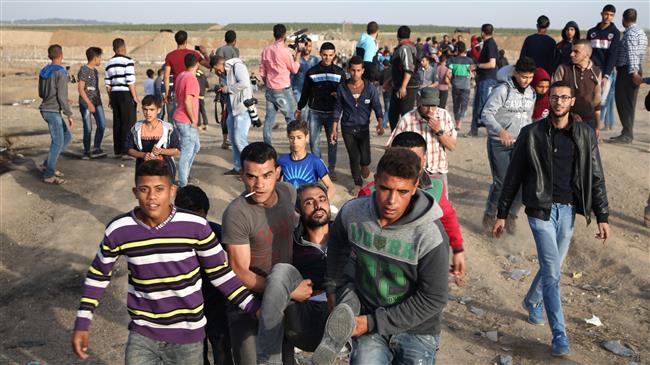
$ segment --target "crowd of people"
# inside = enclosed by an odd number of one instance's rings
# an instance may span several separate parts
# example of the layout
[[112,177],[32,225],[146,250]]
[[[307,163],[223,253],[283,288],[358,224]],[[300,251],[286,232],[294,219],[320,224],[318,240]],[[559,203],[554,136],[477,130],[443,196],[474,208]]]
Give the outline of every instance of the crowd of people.
[[[322,42],[315,57],[309,38],[287,48],[287,28],[280,23],[273,27],[274,42],[261,51],[259,80],[240,57],[235,30],[225,32],[225,45],[210,53],[203,45],[190,50],[187,31],[175,33],[177,48],[168,53],[162,70],[148,70],[144,99],[137,99],[135,67],[122,38],[113,40],[114,55],[105,63],[105,85],[113,112],[113,145],[115,157],[136,159],[134,194],[139,206],[109,222],[96,256],[88,271],[72,339],[73,352],[83,359],[88,358],[89,326],[118,258],[125,255],[129,269],[127,309],[131,317],[125,363],[208,363],[207,346],[211,343],[215,364],[294,364],[294,347],[313,353],[313,364],[332,364],[345,344],[351,343],[351,364],[433,364],[440,345],[441,320],[447,300],[449,279],[462,286],[466,269],[461,229],[448,191],[449,153],[455,150],[469,104],[471,85],[475,81],[473,112],[467,137],[476,137],[481,126],[488,131],[486,154],[492,176],[482,224],[497,238],[505,231],[513,234],[522,204],[538,251],[539,269],[522,304],[532,325],[544,325],[544,311],[552,333],[551,355],[566,356],[570,351],[560,294],[560,268],[570,245],[576,213],[597,221],[597,239],[609,239],[608,202],[598,146],[601,128],[612,128],[614,100],[624,129],[611,143],[632,143],[634,113],[647,37],[636,24],[636,9],[623,11],[623,39],[613,22],[616,9],[608,4],[601,12],[602,20],[582,38],[577,23],[568,22],[557,44],[547,33],[551,20],[542,14],[537,21],[537,33],[525,38],[519,59],[510,66],[494,40],[494,26],[485,23],[467,47],[462,36],[411,40],[411,28],[402,25],[396,32],[397,46],[392,50],[378,47],[379,23],[370,22],[356,45],[355,54],[339,66],[334,42]],[[227,205],[220,224],[206,221],[210,203],[202,189],[190,183],[192,165],[201,148],[199,126],[207,126],[204,99],[208,84],[202,66],[219,76],[215,106],[219,103],[224,146],[232,151],[232,169],[225,172],[241,179],[243,192]],[[68,74],[62,66],[63,47],[53,44],[47,51],[52,63],[41,70],[39,81],[40,109],[53,138],[44,168],[45,183],[64,184],[63,174],[55,168],[58,156],[70,140],[74,119],[67,97]],[[88,62],[78,73],[79,104],[84,126],[83,159],[103,157],[102,143],[105,126],[98,72],[103,53],[97,46],[86,50]],[[334,206],[338,134],[343,137],[354,185],[348,191],[354,198],[337,210]],[[371,179],[371,117],[378,121],[373,131],[380,136],[390,129],[387,145]],[[278,111],[285,116],[290,153],[279,156],[271,141]],[[262,122],[257,114],[254,89],[263,83],[267,109]],[[249,143],[248,134],[251,125],[263,126],[263,140]],[[321,129],[326,133],[327,164],[321,154]],[[97,126],[91,150],[92,115]],[[145,119],[136,122],[138,106]],[[452,108],[446,110],[450,91]]]

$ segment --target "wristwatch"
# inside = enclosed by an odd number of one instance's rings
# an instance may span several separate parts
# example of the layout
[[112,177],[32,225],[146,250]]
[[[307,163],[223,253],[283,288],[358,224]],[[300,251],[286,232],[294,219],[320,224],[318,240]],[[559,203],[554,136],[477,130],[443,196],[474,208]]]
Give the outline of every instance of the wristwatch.
[[435,133],[436,136],[439,137],[443,135],[444,133],[444,131],[445,130],[441,129],[436,132]]

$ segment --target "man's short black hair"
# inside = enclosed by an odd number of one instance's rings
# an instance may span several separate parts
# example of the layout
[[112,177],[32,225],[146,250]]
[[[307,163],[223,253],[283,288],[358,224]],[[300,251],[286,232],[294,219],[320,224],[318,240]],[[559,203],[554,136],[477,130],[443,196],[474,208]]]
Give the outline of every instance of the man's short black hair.
[[48,58],[51,60],[57,59],[57,58],[61,57],[62,53],[62,47],[58,44],[53,44],[48,47]]
[[225,62],[225,57],[216,55],[212,55],[210,58],[209,63],[210,61],[210,67],[213,67],[220,62],[223,61]]
[[408,26],[402,25],[404,26],[400,26],[397,31],[397,37],[400,39],[409,39],[411,34],[411,30]]
[[193,185],[187,185],[177,190],[175,199],[174,203],[178,208],[185,209],[190,211],[195,212],[202,210],[207,214],[210,208],[210,203],[208,198],[206,194],[200,187]]
[[419,36],[416,40],[416,44],[417,43],[421,42],[421,38]]
[[147,95],[142,99],[141,104],[143,107],[146,106],[155,105],[158,109],[162,108],[162,101],[158,98],[153,95]]
[[236,39],[236,32],[233,30],[229,30],[225,32],[224,39],[227,44],[229,44],[233,43]]
[[89,47],[86,51],[86,55],[87,59],[89,62],[94,59],[94,58],[102,55],[103,53],[102,49],[98,47]]
[[379,29],[378,23],[374,21],[372,21],[367,24],[367,28],[366,31],[368,35],[376,33]]
[[537,28],[541,29],[545,29],[549,27],[550,25],[550,21],[548,17],[544,15],[542,15],[537,18]]
[[299,186],[297,190],[296,198],[296,202],[295,206],[297,211],[300,212],[302,211],[301,206],[301,197],[303,192],[309,189],[316,188],[320,189],[324,194],[328,200],[329,202],[329,198],[327,194],[328,190],[326,186],[319,182],[315,182],[313,183],[309,183]]
[[151,69],[147,69],[146,72],[147,77],[149,78],[153,78],[154,74],[155,74],[153,70]]
[[276,41],[285,37],[287,31],[285,25],[283,24],[275,24],[273,28],[273,35],[275,39]]
[[521,73],[534,73],[537,67],[536,68],[535,61],[531,58],[526,56],[521,58],[516,62],[515,69],[515,71]]
[[135,182],[137,186],[139,177],[148,176],[156,176],[167,177],[172,184],[173,180],[170,168],[164,160],[150,160],[142,163],[137,167],[135,175]]
[[396,147],[411,148],[422,147],[426,152],[427,146],[426,141],[422,135],[416,132],[406,131],[407,132],[402,132],[396,135],[392,142],[390,147]]
[[421,162],[419,157],[411,150],[402,148],[389,148],[381,158],[377,166],[377,176],[384,174],[394,177],[416,181],[417,181],[420,175],[420,167]]
[[616,9],[614,5],[610,4],[608,4],[603,7],[602,12],[609,12],[616,13]]
[[186,68],[186,69],[190,68],[194,66],[198,63],[198,61],[194,53],[189,53],[185,55],[184,60],[184,64]]
[[574,96],[574,91],[571,85],[567,82],[563,80],[560,80],[555,82],[550,86],[549,93],[550,94],[551,89],[562,87],[571,89],[570,90],[570,94],[573,98]]
[[493,34],[494,28],[492,24],[486,23],[481,26],[481,32],[485,34],[486,35],[490,36]]
[[363,58],[357,55],[354,56],[349,59],[348,64],[348,66],[354,65],[358,65],[360,64],[363,68],[364,61],[363,63]]
[[181,30],[177,32],[176,32],[174,36],[175,42],[176,40],[177,45],[181,45],[186,43],[188,38],[188,35],[186,31],[182,30]]
[[273,160],[275,166],[277,166],[277,153],[275,149],[271,146],[263,142],[253,142],[246,146],[241,153],[240,160],[242,168],[245,161],[248,161],[259,164],[263,164],[270,160]]
[[460,55],[466,52],[466,47],[465,43],[461,42],[457,44],[457,50],[459,54]]
[[119,49],[125,46],[125,42],[124,39],[120,38],[115,38],[112,42],[112,46],[114,51],[117,52],[118,50]]
[[321,45],[320,50],[321,52],[327,50],[333,50],[335,51],[336,49],[334,44],[330,42],[325,42]]
[[629,23],[635,23],[637,20],[637,13],[636,9],[632,8],[627,8],[623,13],[623,20]]

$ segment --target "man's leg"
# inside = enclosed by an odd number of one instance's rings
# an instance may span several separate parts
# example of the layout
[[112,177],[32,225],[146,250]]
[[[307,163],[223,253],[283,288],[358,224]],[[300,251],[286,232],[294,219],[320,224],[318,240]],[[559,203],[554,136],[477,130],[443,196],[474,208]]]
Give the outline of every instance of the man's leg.
[[95,153],[101,151],[101,145],[103,140],[105,129],[106,122],[105,121],[105,117],[104,110],[102,105],[99,105],[94,107],[97,109],[94,115],[97,127],[95,134],[94,143],[93,149]]
[[459,114],[460,106],[460,90],[452,87],[452,96],[453,112],[454,120],[457,126],[461,119]]
[[389,346],[394,351],[394,359],[392,364],[397,365],[434,365],[439,345],[440,335],[418,335],[405,333],[394,335],[390,337]]
[[92,125],[91,114],[85,104],[80,102],[79,104],[79,108],[81,116],[83,128],[83,154],[89,156],[90,152],[91,145]]
[[383,127],[388,129],[389,125],[389,119],[390,121],[389,113],[391,97],[391,95],[390,91],[382,92],[383,96],[384,105],[383,122]]
[[333,130],[333,115],[332,111],[327,113],[322,113],[321,117],[325,130],[328,149],[328,167],[330,171],[334,171],[336,166],[337,160],[337,143],[330,143]]
[[623,127],[620,135],[631,142],[634,138],[633,129],[635,114],[636,99],[638,94],[639,87],[632,82],[631,74],[628,73],[628,67],[622,67],[617,69],[618,72],[617,77],[615,94],[616,104],[620,120]]
[[63,124],[65,123],[62,118],[60,113],[56,112],[41,112],[42,116],[47,123],[51,138],[51,143],[46,161],[45,162],[45,170],[43,176],[46,179],[54,176],[56,170],[56,166],[59,155],[63,149],[64,145],[64,130]]
[[121,138],[122,150],[123,150],[122,154],[126,155],[128,151],[127,151],[125,147],[129,132],[134,125],[136,121],[137,115],[137,108],[135,102],[130,93],[125,93],[125,101],[124,99],[125,106],[124,110],[126,112],[122,118],[122,128],[121,132],[122,134]]
[[352,351],[350,361],[351,365],[384,364],[392,364],[393,358],[393,354],[389,346],[389,341],[388,336],[382,336],[375,332],[375,333],[366,334],[352,339]]
[[415,108],[418,92],[418,88],[407,88],[407,92],[405,98],[401,100],[400,105],[400,117],[409,112]]
[[356,136],[356,141],[360,155],[360,162],[362,173],[362,178],[367,178],[370,172],[369,170],[369,166],[371,162],[370,137],[370,130],[365,132],[361,132],[361,134]]
[[274,95],[276,94],[271,90],[267,88],[265,92],[266,105],[265,108],[265,116],[263,130],[263,139],[266,144],[272,145],[272,130],[275,120],[278,108]]
[[360,155],[358,146],[355,138],[353,133],[342,130],[342,133],[345,146],[348,153],[351,173],[355,186],[363,187],[363,180],[361,175],[360,160]]
[[285,337],[289,342],[303,351],[312,352],[316,349],[322,339],[327,319],[329,314],[326,302],[309,300],[302,303],[291,302],[285,311]]
[[294,120],[294,114],[297,107],[297,103],[294,97],[293,93],[290,88],[285,88],[275,96],[279,110],[284,116],[287,124]]
[[236,116],[233,116],[231,125],[229,125],[230,132],[229,134],[231,141],[234,168],[237,172],[241,170],[241,166],[240,157],[243,150],[248,144],[247,136],[251,125],[250,115],[246,112],[242,112]]
[[399,121],[400,115],[400,107],[401,99],[398,98],[394,89],[391,93],[389,107],[389,122],[391,131],[395,129]]
[[187,344],[181,344],[165,343],[161,350],[162,362],[165,365],[203,365],[203,355],[202,351],[203,345],[203,341]]
[[205,106],[205,100],[203,99],[199,99],[199,125],[207,126],[208,122],[207,112]]
[[478,124],[480,117],[480,107],[479,109],[480,101],[481,83],[485,81],[476,81],[475,93],[473,103],[472,117],[470,129],[468,135],[472,136],[476,136],[478,133]]
[[440,107],[444,109],[446,109],[447,99],[448,101],[449,90],[441,90],[439,91],[440,103]]
[[113,115],[113,143],[114,153],[117,157],[122,154],[122,143],[120,140],[122,124],[121,121],[122,114],[121,109],[123,107],[121,101],[122,97],[120,92],[112,92],[110,98]]
[[190,123],[179,123],[175,122],[180,136],[180,145],[181,151],[178,166],[179,184],[180,188],[186,186],[188,182],[189,172],[191,164],[192,156],[194,149],[194,143],[192,139],[191,132],[192,127],[191,127]]
[[461,89],[460,91],[459,89],[460,99],[459,116],[460,120],[464,119],[465,118],[469,102],[470,93],[470,89]]
[[258,330],[258,321],[254,318],[236,308],[229,308],[228,313],[228,323],[234,363],[240,365],[253,365],[257,364],[256,359],[256,337]]
[[487,142],[488,159],[493,180],[491,186],[490,186],[484,214],[492,218],[496,216],[498,200],[502,189],[503,183],[509,163],[509,159],[510,153],[508,148],[502,145],[500,141],[488,137]]
[[311,153],[315,155],[316,157],[321,158],[320,143],[320,135],[324,118],[320,118],[322,113],[314,110],[309,113],[309,136]]
[[125,352],[125,365],[163,365],[163,359],[159,349],[160,342],[151,339],[133,331],[129,331],[129,334]]
[[192,139],[192,146],[193,146],[191,158],[189,162],[188,177],[189,179],[189,173],[193,164],[194,161],[200,150],[200,144],[199,133],[198,128],[194,128],[192,126],[190,130],[190,134]]

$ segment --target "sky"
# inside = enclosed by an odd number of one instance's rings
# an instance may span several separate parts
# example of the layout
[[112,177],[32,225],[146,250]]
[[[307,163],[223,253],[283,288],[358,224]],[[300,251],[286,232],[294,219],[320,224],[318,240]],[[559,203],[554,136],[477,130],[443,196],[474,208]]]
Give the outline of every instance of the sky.
[[[570,20],[576,21],[584,29],[594,26],[600,19],[599,13],[607,2],[591,1],[512,1],[468,0],[445,1],[407,1],[391,0],[356,1],[344,0],[314,1],[310,0],[271,1],[267,0],[249,1],[201,1],[165,0],[127,1],[123,0],[109,1],[77,0],[59,1],[1,0],[0,5],[0,20],[5,21],[22,19],[63,18],[84,18],[102,21],[136,23],[274,23],[278,22],[337,23],[345,21],[355,23],[366,23],[371,20],[386,24],[470,26],[477,27],[484,23],[491,23],[497,28],[534,28],[538,16],[543,14],[551,18],[551,29],[560,29]],[[615,22],[621,29],[621,15],[624,10],[631,7],[638,10],[638,23],[646,29],[650,28],[650,1],[632,0],[628,1],[609,1],[618,8]]]

